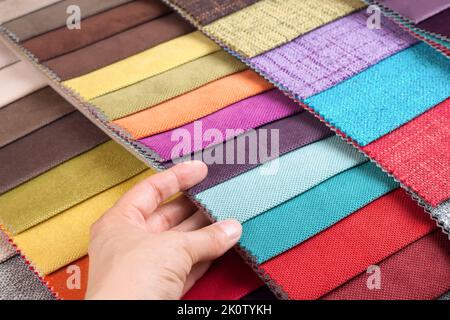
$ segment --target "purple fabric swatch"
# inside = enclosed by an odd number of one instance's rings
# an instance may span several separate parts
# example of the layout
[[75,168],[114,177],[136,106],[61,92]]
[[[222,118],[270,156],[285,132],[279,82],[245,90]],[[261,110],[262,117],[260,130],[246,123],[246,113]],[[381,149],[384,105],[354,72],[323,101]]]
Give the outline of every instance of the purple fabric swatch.
[[[172,142],[171,138],[175,131],[182,129],[187,130],[191,138],[191,150],[180,153],[177,157],[183,156],[200,150],[212,145],[220,143],[224,141],[226,136],[225,133],[227,129],[242,129],[242,133],[270,122],[289,116],[302,110],[295,102],[285,96],[278,90],[273,90],[245,99],[229,106],[219,111],[205,117],[197,121],[197,124],[190,123],[179,128],[148,137],[140,140],[140,142],[156,151],[164,161],[172,159],[171,154],[174,147],[178,144],[178,140]],[[202,140],[202,133],[209,129],[216,129],[220,131],[224,139],[212,142]],[[239,134],[228,135],[228,140]],[[200,133],[197,133],[201,125]]]
[[379,0],[379,3],[383,5],[405,17],[411,20],[415,23],[418,23],[435,15],[441,12],[446,9],[450,8],[450,0]]
[[[333,135],[332,131],[307,111],[302,113],[285,118],[260,127],[254,131],[261,142],[265,138],[268,143],[267,154],[270,155],[275,150],[271,142],[271,130],[275,129],[279,129],[279,156],[317,141]],[[265,162],[263,159],[258,159],[257,163],[251,163],[247,156],[244,164],[237,164],[238,144],[237,139],[245,139],[250,132],[223,143],[201,151],[203,156],[207,153],[216,152],[220,147],[223,152],[223,164],[208,164],[208,176],[199,184],[190,189],[189,193],[194,195],[230,179],[256,167]],[[231,164],[225,161],[228,148],[234,149],[234,160]],[[245,155],[249,155],[249,145],[247,140],[245,146]],[[267,130],[267,135],[262,134],[262,129]],[[258,153],[260,144],[258,142],[256,149]],[[169,162],[165,165],[169,167],[173,164]],[[195,155],[188,158],[195,157]],[[238,151],[244,151],[243,149]]]
[[431,33],[441,35],[450,38],[450,9],[448,9],[418,24],[417,23],[417,27]]
[[417,42],[414,38],[405,32],[393,22],[387,19],[383,19],[381,29],[369,29],[366,24],[367,16],[364,12],[358,12],[324,26],[296,39],[289,43],[251,59],[250,63],[255,67],[302,100],[325,90],[359,73],[380,61],[408,47]]

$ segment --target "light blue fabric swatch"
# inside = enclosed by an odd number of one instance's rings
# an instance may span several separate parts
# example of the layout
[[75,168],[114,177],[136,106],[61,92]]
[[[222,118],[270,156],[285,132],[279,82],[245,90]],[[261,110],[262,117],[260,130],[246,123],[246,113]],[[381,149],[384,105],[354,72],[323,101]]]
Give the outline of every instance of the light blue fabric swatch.
[[[333,136],[288,153],[261,166],[246,172],[232,179],[217,185],[198,194],[197,198],[209,209],[217,220],[221,220],[233,218],[244,222],[304,192],[336,174],[355,166],[367,160],[360,152],[337,136]],[[265,170],[270,173],[271,168],[274,175],[265,175]]]
[[[326,181],[304,193],[248,221],[243,224],[243,235],[239,243],[256,257],[258,263],[262,263],[288,250],[336,223],[347,216],[385,194],[399,187],[397,183],[383,172],[374,164],[369,162],[346,171]],[[389,214],[387,210],[385,219],[389,219]]]
[[336,86],[324,91],[305,100],[305,102],[315,110],[327,121],[355,140],[359,145],[364,146],[397,128],[441,102],[450,96],[450,60],[424,43],[420,43],[386,59]]

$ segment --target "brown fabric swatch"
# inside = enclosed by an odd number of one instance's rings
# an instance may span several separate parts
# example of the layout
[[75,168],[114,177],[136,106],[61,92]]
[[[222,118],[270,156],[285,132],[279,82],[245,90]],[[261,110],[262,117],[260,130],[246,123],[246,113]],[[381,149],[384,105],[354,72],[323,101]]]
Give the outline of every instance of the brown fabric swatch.
[[83,75],[101,68],[153,47],[157,45],[193,31],[194,27],[189,24],[176,14],[174,13],[168,15],[144,24],[84,48],[56,58],[43,63],[58,74],[63,81]]
[[104,142],[110,139],[105,134],[79,112],[74,112],[0,149],[0,178],[0,194],[5,192],[32,178],[37,176],[69,159],[87,151]]
[[68,17],[67,8],[71,5],[76,5],[80,7],[81,11],[81,17],[85,18],[126,3],[133,0],[65,0],[55,4],[21,17],[5,23],[5,26],[19,37],[20,41],[24,41],[36,36],[58,28],[65,25]]
[[198,22],[202,25],[205,25],[242,9],[255,3],[260,0],[236,0],[232,1],[228,0],[172,0],[171,2],[178,6],[188,13]]
[[0,109],[0,148],[50,123],[75,110],[72,106],[50,87],[45,87],[6,106]]
[[70,52],[80,49],[98,41],[102,40],[114,35],[171,12],[171,9],[160,1],[156,0],[139,0],[120,6],[83,20],[81,29],[70,30],[65,26],[24,42],[23,46],[32,52],[41,61],[45,61]]

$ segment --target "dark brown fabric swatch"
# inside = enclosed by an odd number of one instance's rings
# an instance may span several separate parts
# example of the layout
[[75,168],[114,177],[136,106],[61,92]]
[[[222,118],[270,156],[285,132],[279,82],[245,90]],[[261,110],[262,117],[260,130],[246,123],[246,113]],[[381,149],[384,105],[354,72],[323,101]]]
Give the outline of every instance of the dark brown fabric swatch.
[[171,2],[181,8],[188,13],[198,22],[202,25],[208,24],[223,17],[233,13],[253,4],[260,0],[190,0],[172,0]]
[[81,11],[81,17],[86,18],[101,12],[132,1],[133,0],[64,0],[24,16],[5,23],[5,26],[19,37],[20,41],[24,41],[36,36],[61,27],[66,25],[67,17],[68,19],[67,8],[71,5],[76,5],[80,7]]
[[0,149],[0,189],[0,194],[9,190],[74,157],[91,149],[100,144],[109,140],[107,136],[78,111],[70,114]]
[[75,110],[72,106],[50,87],[45,87],[6,106],[0,109],[0,148],[50,123]]
[[176,14],[172,13],[129,30],[81,49],[48,61],[44,64],[58,74],[62,80],[68,80],[83,75],[121,60],[148,49],[157,45],[193,31],[194,27],[189,24]]
[[450,38],[450,9],[448,9],[430,18],[425,20],[416,26],[420,28],[431,33],[438,34]]
[[69,30],[65,26],[24,42],[23,46],[32,52],[41,61],[45,61],[70,52],[80,49],[98,41],[102,40],[114,35],[171,12],[170,8],[158,0],[138,0],[112,9],[86,19],[81,22],[82,29]]

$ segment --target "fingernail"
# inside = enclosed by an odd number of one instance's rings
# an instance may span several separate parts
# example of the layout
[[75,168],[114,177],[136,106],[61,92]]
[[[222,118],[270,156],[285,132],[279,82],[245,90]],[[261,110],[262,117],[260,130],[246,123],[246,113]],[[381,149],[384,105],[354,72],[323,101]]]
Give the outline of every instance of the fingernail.
[[225,220],[227,221],[222,221],[218,223],[219,226],[222,230],[227,236],[230,241],[234,241],[238,240],[241,236],[242,232],[242,227],[240,223],[238,221],[234,220]]

